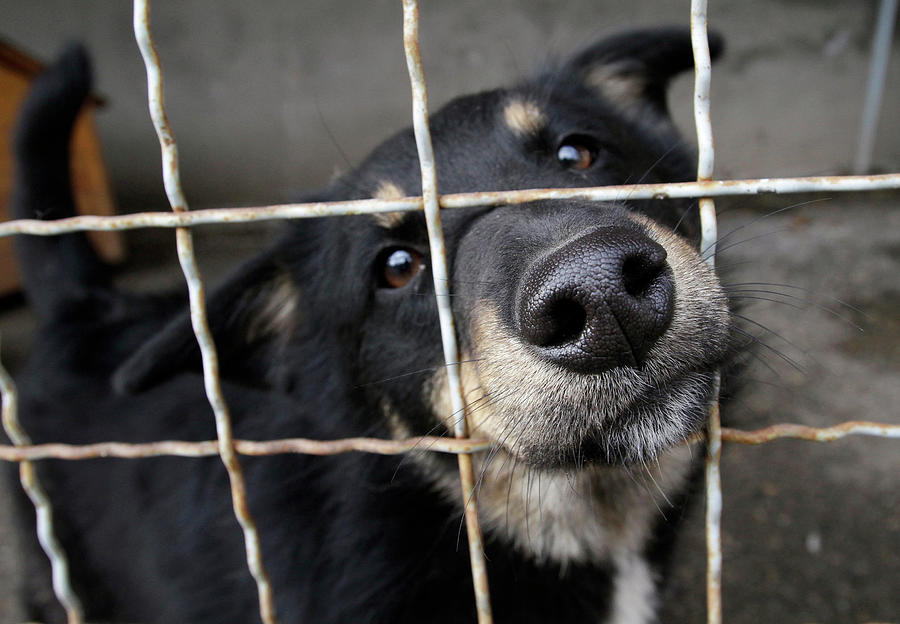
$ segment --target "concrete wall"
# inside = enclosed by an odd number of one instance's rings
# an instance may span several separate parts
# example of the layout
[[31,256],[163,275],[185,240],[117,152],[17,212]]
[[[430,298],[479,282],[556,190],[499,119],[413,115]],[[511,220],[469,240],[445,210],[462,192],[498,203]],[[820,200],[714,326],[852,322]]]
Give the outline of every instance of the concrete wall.
[[[334,171],[357,161],[384,137],[409,123],[409,90],[401,43],[401,6],[396,0],[269,1],[257,3],[189,0],[154,4],[152,25],[165,71],[169,114],[181,147],[184,186],[193,207],[277,202],[327,181]],[[853,159],[875,1],[722,0],[710,4],[711,25],[726,34],[730,52],[715,73],[713,99],[719,175],[739,176],[841,172]],[[462,0],[457,2],[422,2],[422,45],[433,108],[456,94],[506,83],[552,56],[566,54],[604,34],[632,26],[687,22],[689,2],[619,0],[559,2]],[[158,173],[158,149],[146,112],[144,71],[131,32],[131,3],[102,0],[0,0],[0,35],[44,59],[50,59],[65,38],[85,40],[96,58],[97,88],[110,102],[98,120],[115,188],[124,211],[166,207]],[[885,113],[876,150],[876,165],[900,170],[900,119]],[[690,78],[685,77],[674,87],[675,110],[690,132]],[[895,51],[885,102],[900,102],[900,59]]]

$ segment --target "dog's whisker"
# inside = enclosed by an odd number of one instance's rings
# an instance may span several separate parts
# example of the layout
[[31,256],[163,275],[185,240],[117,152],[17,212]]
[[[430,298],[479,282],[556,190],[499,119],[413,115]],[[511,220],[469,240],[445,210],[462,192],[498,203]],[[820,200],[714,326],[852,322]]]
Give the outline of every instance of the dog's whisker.
[[[728,291],[729,295],[737,299],[742,298],[749,299],[756,298],[791,305],[784,301],[775,299],[769,299],[762,297],[754,297],[755,294],[770,295],[780,297],[792,301],[797,301],[820,310],[827,313],[860,332],[865,330],[855,323],[849,318],[830,307],[819,303],[807,297],[801,297],[787,293],[765,289],[739,288],[735,288]],[[793,307],[799,310],[806,310],[801,306],[793,305]],[[737,293],[735,296],[730,293]]]
[[[420,374],[428,373],[432,373],[448,366],[445,362],[440,365],[424,368],[387,378],[380,379],[375,381],[361,383],[353,387],[360,388],[387,383],[393,381]],[[469,359],[467,360],[462,360],[454,363],[458,365],[475,363],[481,360],[477,359]]]
[[653,164],[649,166],[636,182],[637,185],[642,184],[649,174],[671,154],[677,148],[684,148],[684,142],[678,143],[676,142],[671,145]]
[[719,243],[729,238],[739,231],[752,226],[764,220],[782,213],[812,204],[830,201],[830,198],[816,198],[809,200],[796,203],[773,210],[758,217],[745,224],[740,225],[725,233],[718,238]]
[[[726,245],[721,244],[722,238],[718,241],[714,251],[715,254],[719,254],[735,247],[741,245],[763,238],[789,231],[789,228],[781,228],[781,229],[769,231],[743,239],[732,242]],[[705,250],[701,255],[702,261],[707,261],[712,254],[709,250]]]
[[[391,478],[391,482],[393,482],[405,462],[416,452],[427,452],[432,449],[436,441],[428,443],[420,440],[401,459]],[[433,435],[442,429],[445,431],[451,431],[455,420],[455,414],[452,414],[442,419],[427,431],[426,431],[423,437],[428,437]],[[487,394],[469,404],[464,408],[470,414],[479,409],[476,405],[480,402],[489,399]]]
[[507,484],[505,514],[505,527],[508,532],[510,529],[510,520],[509,516],[510,512],[511,497],[513,485],[515,482],[515,472],[519,465],[518,458],[508,453],[506,457],[512,457],[513,464]]
[[729,300],[733,302],[744,301],[760,301],[778,304],[798,311],[803,312],[808,310],[808,306],[801,306],[790,301],[786,301],[782,299],[778,299],[774,297],[767,297],[755,295],[729,293],[728,296]]
[[[472,498],[477,491],[481,488],[486,472],[489,461],[485,461],[481,471],[472,492],[470,493],[465,502],[465,506],[472,504]],[[505,441],[513,431],[515,427],[515,423],[510,423],[509,432],[501,432],[501,441],[493,447],[489,452],[488,459],[492,457],[503,448]],[[457,547],[459,547],[459,542],[461,538],[463,529],[465,525],[464,517],[462,517],[459,524],[457,538]]]
[[[354,166],[347,154],[337,140],[321,109],[318,98],[314,96],[313,101],[317,115],[323,129],[332,145],[338,153],[348,169],[352,169]],[[342,176],[341,181],[346,184],[349,180],[343,180],[348,176]],[[358,187],[351,190],[361,190]]]
[[678,220],[672,228],[672,232],[676,232],[683,222],[686,217],[694,211],[698,210],[696,202],[691,202],[686,209],[682,211],[680,216]]
[[654,495],[646,481],[643,479],[643,475],[647,474],[647,469],[645,464],[641,461],[640,465],[643,471],[640,474],[642,478],[638,479],[635,475],[633,470],[626,468],[623,471],[633,483],[639,487],[653,504],[661,517],[665,515],[663,510],[659,505]]
[[[645,466],[645,470],[656,488],[669,508],[674,508],[675,506],[664,489],[656,480],[653,476],[650,466]],[[652,460],[655,462],[658,473],[663,478],[663,470],[658,455]]]
[[[775,377],[775,379],[765,379],[748,374],[745,374],[742,378],[742,382],[745,383],[749,386],[761,385],[788,392],[792,390],[791,386],[783,382],[781,376]],[[741,401],[740,397],[729,397],[729,401],[740,403]]]
[[738,327],[733,328],[738,333],[750,339],[753,343],[762,347],[772,354],[785,362],[799,372],[806,374],[806,370],[799,362],[777,349],[773,347],[757,336]]
[[722,261],[721,259],[717,259],[716,266],[716,272],[722,272],[729,271],[739,267],[751,265],[755,266],[758,264],[758,260],[749,259],[745,260],[738,260],[730,259],[726,261]]
[[[835,297],[821,294],[811,289],[795,285],[789,284],[765,282],[743,282],[741,283],[731,283],[722,285],[725,290],[729,291],[733,289],[739,292],[757,292],[746,288],[750,286],[771,287],[775,287],[798,291],[811,295],[820,296],[870,320],[870,316],[862,310],[851,304]],[[783,296],[790,297],[790,293],[777,293]],[[802,300],[812,302],[811,296]],[[772,292],[770,291],[758,291],[761,292]]]
[[767,369],[775,378],[779,378],[781,374],[769,361],[769,360],[752,347],[757,344],[752,336],[746,339],[746,342],[739,344],[736,350],[752,358]]
[[484,285],[491,286],[500,284],[504,284],[502,281],[488,280],[467,280],[456,278],[450,279],[446,278],[441,281],[451,282],[456,284],[475,285]]
[[777,338],[805,356],[809,357],[809,353],[808,350],[801,349],[797,344],[784,336],[761,323],[736,312],[732,312],[733,316],[753,325],[757,327],[772,336]]

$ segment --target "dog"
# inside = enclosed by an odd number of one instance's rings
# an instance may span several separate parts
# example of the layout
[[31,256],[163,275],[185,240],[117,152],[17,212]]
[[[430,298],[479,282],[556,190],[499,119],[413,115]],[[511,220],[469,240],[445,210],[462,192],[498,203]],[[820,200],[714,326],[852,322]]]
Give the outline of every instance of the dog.
[[[629,199],[613,202],[558,200],[444,211],[442,216],[460,350],[460,370],[472,436],[489,440],[492,449],[475,455],[479,507],[494,615],[497,622],[597,622],[635,624],[655,621],[671,547],[699,466],[685,440],[703,429],[716,373],[730,361],[733,318],[725,292],[699,252],[699,220],[694,201]],[[208,296],[208,321],[220,356],[223,390],[238,439],[379,437],[392,438],[448,433],[455,417],[448,396],[424,218],[420,211],[285,221],[278,241],[226,277]],[[259,526],[262,552],[281,622],[467,622],[476,618],[468,555],[461,533],[462,506],[455,457],[423,450],[403,457],[353,453],[322,457],[293,454],[242,458],[251,510]],[[440,193],[684,181],[694,177],[694,157],[668,115],[666,89],[671,77],[694,66],[688,31],[661,27],[608,37],[518,85],[454,99],[430,118]],[[118,290],[80,232],[50,238],[20,237],[16,241],[26,294],[42,325],[19,379],[22,421],[36,443],[215,439],[214,420],[203,390],[200,358],[183,296],[131,294]],[[218,457],[40,461],[77,592],[91,621],[250,623],[258,618],[257,592],[247,569],[241,533],[233,516],[226,473]],[[90,88],[90,67],[83,48],[72,46],[36,82],[22,111],[16,139],[17,178],[13,210],[18,218],[58,219],[74,214],[67,143],[73,121]],[[409,128],[388,139],[357,167],[304,200],[390,199],[421,194],[415,138]],[[32,618],[52,618],[55,614],[32,603]],[[715,34],[710,41],[714,58],[723,46]]]

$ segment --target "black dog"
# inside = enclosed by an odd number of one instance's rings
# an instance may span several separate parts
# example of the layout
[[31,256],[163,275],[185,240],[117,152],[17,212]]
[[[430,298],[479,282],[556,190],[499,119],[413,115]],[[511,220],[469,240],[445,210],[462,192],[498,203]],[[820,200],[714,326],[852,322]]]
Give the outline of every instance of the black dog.
[[[617,202],[541,201],[525,205],[446,211],[443,217],[472,435],[491,439],[495,450],[476,457],[492,601],[497,622],[652,622],[669,546],[695,467],[683,440],[702,428],[714,374],[728,357],[731,319],[724,291],[697,251],[698,219],[691,201],[627,201]],[[419,212],[285,222],[281,241],[236,271],[209,296],[209,318],[221,358],[224,390],[239,438],[405,436],[444,432],[453,417],[447,394],[424,222]],[[354,453],[328,457],[289,455],[242,460],[281,622],[466,622],[475,619],[468,556],[460,535],[462,505],[454,457],[422,452],[403,458]],[[430,119],[441,193],[690,180],[695,161],[669,119],[664,95],[670,77],[692,66],[690,38],[684,30],[649,30],[603,40],[556,68],[520,85],[456,99]],[[29,298],[44,326],[21,381],[23,423],[36,442],[202,440],[216,437],[184,301],[178,297],[145,297],[118,292],[80,234],[17,240]],[[257,619],[257,600],[219,459],[42,461],[76,586],[91,620],[248,623]],[[76,47],[38,80],[24,110],[17,140],[16,216],[53,219],[72,215],[67,146],[70,126],[90,85],[87,60]],[[408,129],[388,140],[357,168],[309,199],[389,198],[421,193],[414,137]]]

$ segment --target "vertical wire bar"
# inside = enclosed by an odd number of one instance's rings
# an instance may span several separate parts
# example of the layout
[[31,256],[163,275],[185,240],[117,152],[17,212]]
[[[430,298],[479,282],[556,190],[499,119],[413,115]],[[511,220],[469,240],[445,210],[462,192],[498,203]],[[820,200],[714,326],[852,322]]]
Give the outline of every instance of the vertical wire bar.
[[[35,508],[38,540],[51,563],[52,586],[57,599],[65,610],[68,624],[83,624],[83,609],[70,583],[68,560],[54,533],[52,507],[50,501],[39,482],[33,463],[29,461],[21,461],[19,467],[21,484]],[[0,363],[0,395],[2,395],[2,421],[4,430],[12,443],[16,446],[27,446],[32,443],[18,420],[18,396],[14,381],[5,368]]]
[[865,101],[861,121],[859,142],[853,170],[858,174],[865,174],[870,167],[879,115],[882,103],[894,25],[897,13],[898,0],[881,0],[872,46],[870,66]]
[[[433,279],[441,329],[443,348],[453,413],[457,417],[454,423],[454,433],[457,438],[468,437],[468,427],[459,370],[459,358],[454,321],[450,303],[448,274],[444,240],[442,231],[434,156],[428,123],[427,93],[418,40],[418,6],[416,0],[403,0],[404,44],[413,97],[413,123],[421,169],[423,204],[428,230]],[[477,512],[477,497],[471,454],[463,453],[458,455],[459,468],[475,597],[479,624],[489,624],[493,621],[490,602],[488,582],[482,535]]]
[[722,433],[718,399],[720,384],[719,373],[716,373],[712,398],[710,404],[707,431],[706,496],[706,532],[707,554],[707,624],[722,624],[722,562],[721,537],[721,518],[723,505],[720,466],[722,443]]
[[[720,375],[716,371],[708,418],[708,443],[706,463],[706,519],[707,575],[707,624],[722,624],[721,578],[722,572],[721,527],[722,499],[720,464],[721,454],[721,424],[718,402]],[[694,107],[698,144],[698,181],[712,180],[714,164],[714,146],[710,114],[709,92],[711,79],[711,62],[707,34],[707,0],[691,0],[691,35],[695,66]],[[713,200],[707,197],[699,200],[701,223],[701,252],[712,267],[715,263],[717,231],[715,206]]]
[[[234,512],[243,532],[248,566],[257,586],[261,619],[266,624],[277,623],[271,584],[263,566],[258,531],[248,507],[243,472],[235,450],[230,417],[220,386],[217,354],[208,326],[204,290],[193,249],[192,235],[188,228],[176,228],[176,241],[179,260],[188,285],[192,326],[201,351],[205,390],[215,418],[219,454],[228,474]],[[151,116],[159,139],[162,154],[164,186],[173,211],[182,212],[188,209],[181,187],[176,143],[165,112],[160,63],[150,32],[149,0],[134,0],[134,27],[136,39],[145,63],[148,79],[148,99]]]

